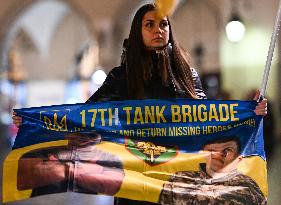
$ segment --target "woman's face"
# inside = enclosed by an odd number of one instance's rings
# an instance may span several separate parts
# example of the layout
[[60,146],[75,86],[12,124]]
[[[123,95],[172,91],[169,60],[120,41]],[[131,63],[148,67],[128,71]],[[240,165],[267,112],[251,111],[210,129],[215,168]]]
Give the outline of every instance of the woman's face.
[[142,20],[142,36],[144,45],[150,50],[155,50],[160,49],[164,46],[168,44],[169,38],[169,26],[168,22],[167,17],[159,18],[157,17],[156,12],[157,11],[148,11],[144,16]]

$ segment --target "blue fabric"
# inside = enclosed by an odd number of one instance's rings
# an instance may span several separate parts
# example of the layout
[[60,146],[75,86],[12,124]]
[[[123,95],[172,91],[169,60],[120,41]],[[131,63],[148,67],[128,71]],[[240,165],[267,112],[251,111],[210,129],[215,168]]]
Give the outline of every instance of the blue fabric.
[[162,145],[177,146],[181,152],[196,152],[202,149],[202,146],[208,142],[218,138],[235,137],[239,139],[242,150],[242,155],[247,156],[258,155],[265,159],[263,144],[263,138],[262,117],[255,114],[254,110],[257,103],[254,101],[244,101],[230,100],[226,101],[216,100],[201,100],[179,99],[156,100],[149,99],[145,100],[123,101],[117,101],[87,104],[59,105],[32,108],[14,109],[18,115],[23,117],[23,123],[20,128],[13,147],[15,149],[43,142],[65,139],[67,134],[75,132],[85,133],[90,136],[96,133],[101,134],[103,141],[109,141],[119,143],[125,143],[125,136],[133,139],[157,143]]

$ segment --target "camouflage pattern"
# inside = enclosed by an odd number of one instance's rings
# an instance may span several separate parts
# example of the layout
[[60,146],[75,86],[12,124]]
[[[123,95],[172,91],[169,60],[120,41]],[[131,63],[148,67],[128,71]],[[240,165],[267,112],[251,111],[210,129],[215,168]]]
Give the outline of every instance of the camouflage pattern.
[[168,183],[165,184],[161,193],[159,203],[165,205],[190,205],[194,204],[211,205],[216,205],[220,204],[225,205],[249,205],[253,204],[258,205],[263,204],[261,205],[267,204],[266,198],[264,196],[257,184],[249,177],[240,173],[236,170],[233,171],[226,176],[219,178],[213,178],[209,176],[206,172],[201,169],[200,171],[187,171],[177,172],[176,174],[172,175]]

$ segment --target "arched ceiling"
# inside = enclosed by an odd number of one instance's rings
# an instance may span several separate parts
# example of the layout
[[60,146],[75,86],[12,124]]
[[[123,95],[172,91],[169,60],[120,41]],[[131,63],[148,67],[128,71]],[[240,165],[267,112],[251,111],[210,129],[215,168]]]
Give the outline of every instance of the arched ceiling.
[[[115,21],[117,15],[120,16],[120,19],[123,19],[121,15],[128,12],[124,12],[129,8],[134,6],[139,1],[125,0],[104,0],[100,1],[86,0],[81,1],[73,0],[65,0],[65,2],[74,10],[84,18],[89,25],[89,29],[94,33],[96,28],[95,25],[99,25],[99,22],[103,22],[105,18],[111,21]],[[20,15],[30,6],[38,0],[10,0],[8,1],[1,1],[0,12],[0,41],[4,38],[6,31],[15,20]]]
[[[125,0],[106,0],[100,1],[86,0],[80,1],[74,0],[54,1],[55,2],[63,2],[67,4],[71,10],[73,10],[86,24],[91,36],[99,37],[101,33],[106,31],[102,30],[104,25],[103,24],[110,22],[110,26],[113,26],[115,42],[121,42],[122,45],[122,40],[124,32],[124,25],[127,25],[130,18],[131,13],[140,2],[139,1]],[[2,53],[7,50],[7,39],[12,38],[9,33],[14,26],[15,28],[15,23],[18,22],[19,17],[26,17],[21,23],[26,26],[22,26],[27,33],[32,36],[33,29],[28,27],[29,23],[28,17],[24,15],[27,10],[30,10],[35,4],[44,1],[32,0],[10,0],[8,1],[2,1],[0,4],[0,52]],[[39,46],[39,50],[46,50],[45,48],[48,43],[48,39],[40,40],[41,39],[36,39]],[[44,28],[48,27],[47,22],[43,21],[45,22],[37,25],[39,25],[37,29],[45,30]],[[113,53],[118,52],[119,47],[114,44],[109,48],[112,49]],[[115,60],[109,56],[112,62],[110,65],[115,63],[117,58]],[[6,64],[5,62],[2,62],[3,67],[1,68],[5,70]],[[48,9],[52,12],[54,10]]]

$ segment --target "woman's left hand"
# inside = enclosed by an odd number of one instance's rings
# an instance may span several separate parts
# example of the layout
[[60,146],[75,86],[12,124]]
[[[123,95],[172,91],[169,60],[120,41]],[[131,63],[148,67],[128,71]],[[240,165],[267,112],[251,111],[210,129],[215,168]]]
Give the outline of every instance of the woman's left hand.
[[[260,115],[264,116],[267,115],[267,100],[265,97],[262,101],[258,102],[258,105],[256,107],[254,113],[255,111],[256,115]],[[256,93],[255,97],[254,98],[255,101],[258,101],[260,95],[260,91],[258,90]]]

